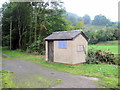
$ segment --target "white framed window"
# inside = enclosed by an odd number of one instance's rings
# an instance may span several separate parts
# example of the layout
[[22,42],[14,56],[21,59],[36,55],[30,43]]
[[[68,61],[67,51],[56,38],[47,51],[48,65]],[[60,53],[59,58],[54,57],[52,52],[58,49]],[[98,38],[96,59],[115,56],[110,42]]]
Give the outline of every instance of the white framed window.
[[77,52],[83,52],[84,50],[84,45],[78,45],[77,48]]

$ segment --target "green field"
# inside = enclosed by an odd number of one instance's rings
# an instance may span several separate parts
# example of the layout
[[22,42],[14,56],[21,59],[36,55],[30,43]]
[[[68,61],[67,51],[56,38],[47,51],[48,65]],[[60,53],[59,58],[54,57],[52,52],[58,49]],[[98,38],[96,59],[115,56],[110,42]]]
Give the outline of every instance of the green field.
[[118,49],[120,46],[118,46],[118,40],[114,40],[116,41],[102,41],[94,45],[88,45],[88,49],[101,50],[104,52],[104,51],[108,51],[112,53],[113,54],[120,54],[120,51],[119,53]]
[[[98,77],[102,80],[100,81],[96,81],[102,86],[100,87],[109,88],[118,88],[118,67],[117,65],[101,64],[85,64],[72,66],[72,65],[59,64],[57,63],[47,62],[45,61],[45,57],[40,55],[34,55],[23,52],[19,51],[21,50],[16,50],[12,51],[8,50],[5,46],[5,48],[3,48],[3,53],[4,53],[10,56],[14,57],[14,59],[11,58],[12,60],[19,59],[27,60],[32,62],[38,64],[54,69],[65,72],[67,72],[72,74],[81,75],[94,77]],[[8,59],[10,59],[9,57]]]
[[118,40],[114,40],[116,41],[102,41],[96,44],[97,45],[118,45]]
[[89,45],[88,48],[89,49],[102,50],[104,53],[104,51],[108,51],[112,53],[113,54],[119,54],[118,49],[118,45]]

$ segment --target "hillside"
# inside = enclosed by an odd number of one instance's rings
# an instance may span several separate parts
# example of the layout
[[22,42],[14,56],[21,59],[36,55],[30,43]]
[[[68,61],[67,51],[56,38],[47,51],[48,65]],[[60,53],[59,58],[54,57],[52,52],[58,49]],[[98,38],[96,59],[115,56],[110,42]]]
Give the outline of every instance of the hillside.
[[[84,23],[84,30],[100,30],[104,28],[105,27],[107,26],[104,25],[93,25],[89,24],[85,25]],[[117,28],[117,24],[113,24],[112,26],[109,26],[109,28]]]
[[84,30],[99,30],[105,27],[104,25],[98,25],[100,26],[95,25],[87,24],[89,25],[84,25]]
[[[77,15],[77,14],[69,12],[66,12],[66,16],[65,14],[67,20],[71,22],[69,23],[73,26],[77,26],[75,25],[82,20],[84,20],[84,29],[87,30],[100,30],[104,28],[105,27],[113,28],[117,28],[118,25],[117,22],[113,22],[108,20],[107,17],[103,16],[104,15],[96,15],[96,17],[100,17],[96,19],[96,20],[99,19],[98,21],[95,21],[95,18],[94,20],[91,20],[90,16],[88,15],[87,14],[82,17]],[[109,22],[110,23],[102,24],[100,23],[104,23],[107,19]],[[104,19],[101,17],[105,17]],[[93,24],[93,22],[95,23],[97,24]]]
[[69,12],[65,13],[68,15],[66,15],[67,17],[65,18],[71,22],[71,25],[74,25],[72,26],[76,25],[76,24],[78,21],[79,16],[77,14]]

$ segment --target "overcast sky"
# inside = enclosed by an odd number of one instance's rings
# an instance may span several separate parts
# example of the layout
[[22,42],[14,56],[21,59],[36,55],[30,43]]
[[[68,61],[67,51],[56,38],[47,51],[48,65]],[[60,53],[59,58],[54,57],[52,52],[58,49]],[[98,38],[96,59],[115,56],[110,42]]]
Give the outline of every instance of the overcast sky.
[[85,16],[83,15],[87,14],[92,18],[90,19],[94,19],[94,16],[100,14],[104,15],[109,19],[112,21],[118,21],[118,3],[120,0],[63,0],[67,11],[70,12],[76,13],[78,16]]
[[[82,17],[83,16],[86,14],[87,14],[92,18],[90,19],[94,19],[94,16],[97,15],[101,14],[106,16],[106,17],[112,21],[118,21],[118,3],[120,0],[62,0],[64,3],[65,7],[68,12],[71,12],[77,14],[77,15]],[[1,0],[0,3],[0,8],[5,1],[10,1],[8,0]]]

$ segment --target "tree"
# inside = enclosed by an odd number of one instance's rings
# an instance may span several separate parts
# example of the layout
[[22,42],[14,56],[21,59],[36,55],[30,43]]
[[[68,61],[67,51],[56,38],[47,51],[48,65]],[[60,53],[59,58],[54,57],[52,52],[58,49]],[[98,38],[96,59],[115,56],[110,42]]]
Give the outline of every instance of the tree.
[[[67,20],[69,20],[70,21],[72,26],[75,26],[77,24],[78,20],[78,17],[80,19],[79,16],[76,15],[76,14],[69,12],[67,12]],[[82,20],[79,20],[79,22],[80,21]]]
[[82,21],[83,18],[82,17],[78,17],[78,21]]
[[75,27],[75,29],[83,29],[84,25],[83,27],[84,23],[84,19],[81,20],[83,21],[78,22]]
[[[63,15],[65,12],[63,5],[63,3],[59,1],[54,2],[50,1],[48,2],[14,2],[6,3],[3,8],[3,17],[2,21],[3,23],[2,27],[3,31],[2,33],[3,37],[3,46],[11,46],[12,44],[12,49],[16,49],[18,48],[22,50],[28,50],[31,52],[36,52],[44,54],[43,53],[43,52],[45,48],[45,43],[44,38],[49,35],[53,32],[57,31],[61,31],[67,30],[67,26],[69,25],[65,19]],[[13,42],[10,44],[11,40]],[[11,15],[11,19],[10,17]]]
[[[12,22],[14,21],[12,19],[14,18],[12,17],[13,13],[12,13],[13,12],[14,4],[11,4],[11,3],[10,4],[7,4],[7,3],[3,4],[3,7],[2,10],[4,13],[3,13],[3,19],[2,19],[2,23],[3,23],[3,30],[4,28],[7,28],[9,31],[5,33],[11,33],[9,34],[9,38],[6,39],[10,39],[9,45],[10,45],[10,49],[12,49]],[[6,26],[10,26],[8,28]],[[3,35],[4,35],[4,32]],[[4,40],[4,37],[3,40]],[[9,7],[7,8],[7,7]],[[7,9],[6,8],[7,8]],[[9,9],[8,9],[9,8]]]
[[92,22],[93,25],[108,25],[106,24],[111,25],[111,23],[109,19],[108,19],[103,15],[96,15],[94,18],[94,20]]
[[99,30],[91,30],[93,31],[89,30],[83,30],[84,32],[89,38],[90,39],[89,44],[95,44],[101,41],[107,41],[118,40],[118,28],[106,27],[103,28]]
[[83,16],[84,22],[84,24],[90,24],[91,19],[89,15],[88,16],[87,14]]
[[[2,18],[3,23],[3,40],[5,39],[4,37],[6,36],[10,36],[10,41],[8,40],[6,41],[10,42],[10,48],[12,43],[13,46],[11,47],[14,47],[15,50],[16,46],[17,48],[19,43],[19,47],[21,50],[22,48],[23,43],[22,41],[25,36],[25,34],[27,30],[30,25],[29,26],[31,16],[30,18],[30,15],[31,11],[30,13],[30,3],[24,3],[26,2],[22,3],[19,3],[11,2],[7,4],[5,9],[2,10],[4,10],[3,15],[3,20]],[[6,37],[7,40],[9,38],[7,37]],[[16,44],[16,45],[14,44],[15,42]],[[9,30],[11,31],[8,31]]]
[[[24,48],[22,47],[25,42],[26,44],[26,42],[24,37],[26,37],[27,31],[30,26],[31,18],[31,12],[32,14],[31,9],[31,4],[28,2],[29,3],[25,2],[18,2],[20,3],[16,3],[16,5],[14,9],[14,13],[15,17],[13,18],[16,18],[17,26],[18,26],[19,40],[19,48],[22,49]],[[21,41],[24,40],[24,42]]]

